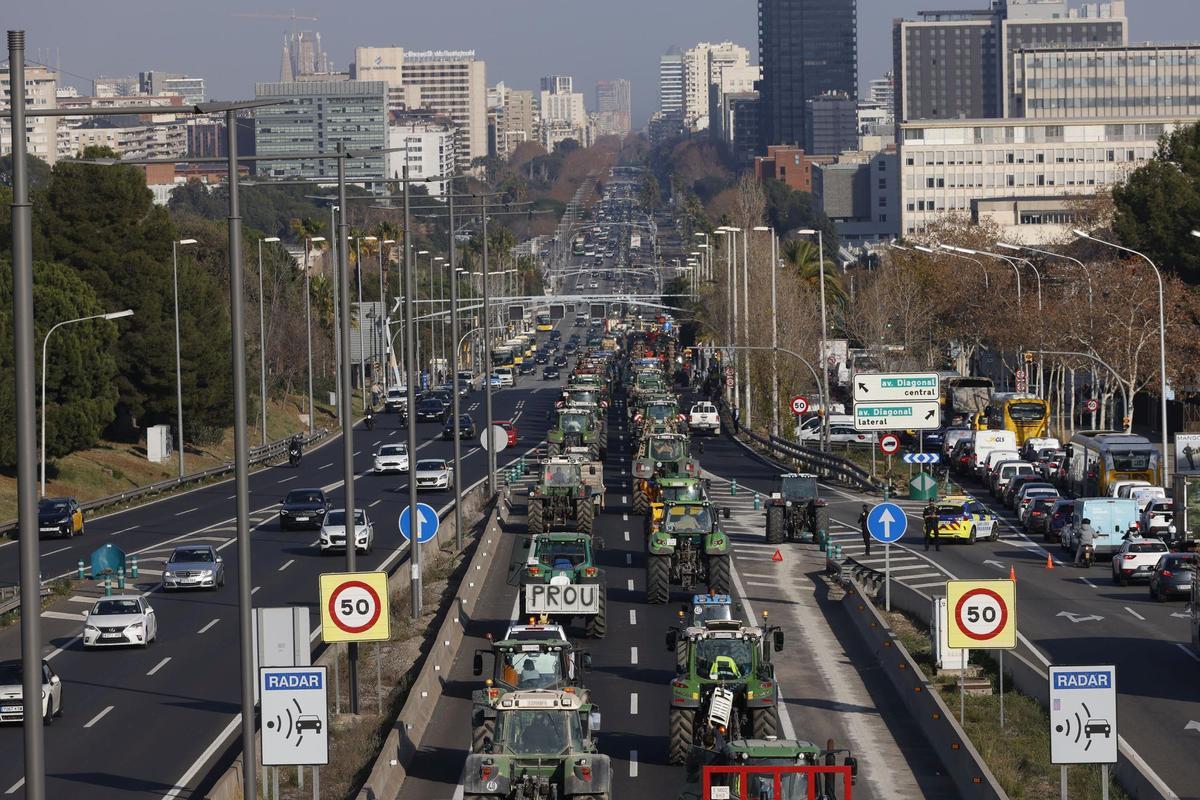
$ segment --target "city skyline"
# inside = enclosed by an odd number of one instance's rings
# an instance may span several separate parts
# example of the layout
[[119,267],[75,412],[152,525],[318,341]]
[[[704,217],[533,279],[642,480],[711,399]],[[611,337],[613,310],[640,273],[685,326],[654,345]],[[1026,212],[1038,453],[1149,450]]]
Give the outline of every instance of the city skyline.
[[[755,4],[732,5],[714,0],[668,0],[649,6],[624,0],[593,6],[574,6],[569,14],[548,0],[527,0],[504,6],[465,1],[403,9],[368,0],[354,4],[360,13],[322,16],[317,9],[298,7],[295,14],[321,17],[317,22],[300,21],[297,28],[318,31],[335,69],[346,69],[357,46],[397,44],[411,50],[474,49],[487,64],[487,84],[537,89],[542,75],[570,74],[581,87],[618,75],[632,82],[633,128],[640,129],[657,106],[658,58],[672,45],[685,48],[702,41],[731,41],[746,46],[758,63]],[[208,96],[227,99],[252,97],[255,82],[278,79],[282,36],[292,27],[276,5],[217,0],[196,13],[143,0],[130,0],[123,15],[114,15],[99,5],[72,0],[54,5],[22,5],[9,9],[9,25],[28,30],[31,59],[62,67],[62,82],[83,88],[96,77],[131,74],[150,68],[206,78]],[[859,88],[891,68],[891,19],[916,15],[917,10],[960,7],[962,0],[859,0]],[[1194,0],[1139,0],[1129,7],[1131,42],[1178,40],[1173,23],[1194,11]],[[236,17],[237,13],[278,14],[280,19]],[[132,18],[146,36],[130,40]],[[219,54],[210,46],[213,41],[224,42]],[[78,24],[61,26],[63,17],[73,18]],[[372,19],[364,28],[362,15]]]

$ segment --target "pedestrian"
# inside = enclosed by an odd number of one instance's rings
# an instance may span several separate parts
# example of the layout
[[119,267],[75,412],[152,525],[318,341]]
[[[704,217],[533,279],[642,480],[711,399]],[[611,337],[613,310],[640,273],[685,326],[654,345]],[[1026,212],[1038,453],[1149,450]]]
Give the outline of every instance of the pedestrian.
[[929,550],[930,541],[932,540],[936,551],[940,552],[940,540],[938,536],[938,514],[932,498],[927,504],[923,511],[924,533],[924,547],[925,551]]
[[735,436],[740,433],[740,411],[738,406],[734,405],[731,413]]
[[869,511],[869,505],[864,502],[858,521],[860,526],[862,538],[865,549],[865,555],[870,557],[871,551],[871,538],[868,528],[867,522]]

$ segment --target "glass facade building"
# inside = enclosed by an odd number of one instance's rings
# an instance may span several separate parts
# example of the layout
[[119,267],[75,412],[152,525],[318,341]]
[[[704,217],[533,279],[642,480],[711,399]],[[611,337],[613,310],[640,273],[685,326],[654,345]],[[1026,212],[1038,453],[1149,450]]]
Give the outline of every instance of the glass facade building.
[[[334,152],[339,142],[351,150],[384,150],[387,133],[387,103],[386,84],[381,81],[307,81],[256,83],[255,98],[290,101],[254,109],[256,154],[260,156],[294,153]],[[337,178],[337,162],[332,159],[328,161],[303,160],[258,162],[256,174],[274,177]],[[347,162],[346,175],[352,179],[382,179],[385,174],[385,159],[382,151],[378,158],[352,159]]]

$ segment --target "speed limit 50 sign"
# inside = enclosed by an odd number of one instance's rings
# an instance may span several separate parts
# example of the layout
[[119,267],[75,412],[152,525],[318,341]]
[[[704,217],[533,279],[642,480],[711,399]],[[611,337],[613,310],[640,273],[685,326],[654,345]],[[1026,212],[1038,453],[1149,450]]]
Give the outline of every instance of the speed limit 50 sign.
[[1015,582],[1010,580],[953,580],[946,583],[947,608],[949,612],[948,645],[953,648],[1010,649],[1016,647],[1016,625]]
[[356,573],[328,573],[319,575],[322,636],[325,643],[342,642],[380,641],[390,639],[390,614],[388,600],[387,575],[383,572],[360,572]]

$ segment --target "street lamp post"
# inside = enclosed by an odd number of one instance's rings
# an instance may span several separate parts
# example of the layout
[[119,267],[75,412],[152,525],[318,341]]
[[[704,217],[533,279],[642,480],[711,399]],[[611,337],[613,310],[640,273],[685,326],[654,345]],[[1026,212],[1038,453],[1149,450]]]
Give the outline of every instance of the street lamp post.
[[[437,264],[438,290],[438,310],[437,314],[438,330],[436,339],[438,343],[438,352],[439,364],[448,362],[445,338],[445,321],[442,316],[444,303],[445,285],[442,272],[442,262],[446,262],[443,256],[436,256],[431,262],[431,271],[434,264]],[[431,331],[434,320],[431,316]]]
[[777,436],[779,432],[779,391],[778,368],[778,338],[777,315],[776,275],[777,265],[777,239],[772,228],[765,226],[755,226],[754,230],[760,232],[770,232],[771,236],[770,275],[771,297],[771,337],[772,359],[771,402],[772,407],[771,424],[772,435]]
[[261,431],[261,444],[266,445],[268,436],[267,427],[266,361],[267,347],[265,335],[265,316],[264,303],[262,246],[264,242],[271,243],[276,243],[280,241],[279,237],[265,237],[258,240],[258,264],[260,340],[260,379]]
[[[818,240],[820,310],[821,309],[821,352],[819,362],[821,369],[823,392],[825,399],[829,399],[828,366],[827,362],[828,354],[826,297],[823,240],[823,232],[819,229],[801,229],[796,233],[807,236],[816,235]],[[823,446],[826,451],[830,450],[829,433],[829,419],[831,411],[827,404],[824,410],[823,419]]]
[[[751,345],[750,332],[750,317],[748,292],[749,262],[748,253],[749,229],[741,230],[742,236],[742,320],[744,341],[747,346]],[[743,367],[744,380],[743,401],[745,409],[744,420],[746,428],[750,429],[752,425],[751,379],[750,375],[751,361],[751,354],[747,352]]]
[[[462,486],[460,423],[461,404],[458,381],[459,357],[458,282],[459,278],[456,257],[453,180],[450,180],[446,194],[448,206],[448,220],[449,270],[451,282],[451,342],[452,348],[449,367],[451,386],[453,424],[452,422],[454,474],[453,478],[456,501],[454,507],[456,551],[461,551],[463,544]],[[490,435],[491,420],[487,420],[487,429]]]
[[[424,337],[420,336],[420,329],[417,325],[417,348],[416,359],[413,366],[419,365],[422,360],[422,351],[421,346],[424,345],[428,361],[432,358],[432,351],[429,342]],[[430,251],[426,250],[415,250],[414,264],[419,266],[419,257],[422,255],[430,255]],[[429,271],[430,275],[429,282],[429,299],[432,300],[432,257],[431,255]],[[431,341],[432,339],[432,324],[430,324],[429,331]],[[417,369],[417,375],[419,376],[421,370]]]
[[[1153,269],[1157,280],[1159,301],[1160,375],[1160,397],[1162,454],[1163,464],[1162,479],[1164,488],[1170,485],[1169,479],[1167,397],[1167,385],[1165,355],[1165,310],[1164,287],[1161,271],[1151,259],[1141,252],[1094,237],[1080,229],[1073,229],[1075,235],[1139,257]],[[1193,230],[1193,236],[1198,234]]]
[[46,495],[46,419],[47,415],[46,396],[46,379],[48,344],[51,334],[60,327],[70,324],[99,319],[112,320],[131,316],[135,313],[129,309],[122,311],[88,316],[59,322],[50,328],[44,337],[42,359],[41,392],[41,441],[40,454],[41,458],[40,473],[41,497]]
[[196,244],[197,240],[188,238],[172,242],[173,268],[174,321],[177,401],[178,475],[181,479],[184,475],[184,439],[182,397],[181,370],[180,326],[179,309],[178,268],[177,247]]
[[306,250],[304,270],[305,274],[305,296],[307,352],[308,423],[310,437],[314,431],[314,421],[315,417],[313,381],[312,319],[311,314],[310,268],[311,244],[325,241],[325,237],[318,236],[314,237],[306,237]]
[[367,392],[365,362],[365,348],[363,344],[363,329],[364,325],[362,303],[362,264],[361,241],[373,242],[378,240],[377,236],[367,235],[354,237],[356,244],[356,284],[359,324],[357,339],[359,343],[360,390],[364,412],[367,406]]
[[395,240],[385,239],[380,243],[379,252],[379,285],[380,307],[380,344],[379,356],[383,378],[382,385],[385,398],[388,386],[388,357],[387,320],[386,283],[384,279],[385,265],[384,261],[385,257],[384,251],[387,246],[395,244]]

